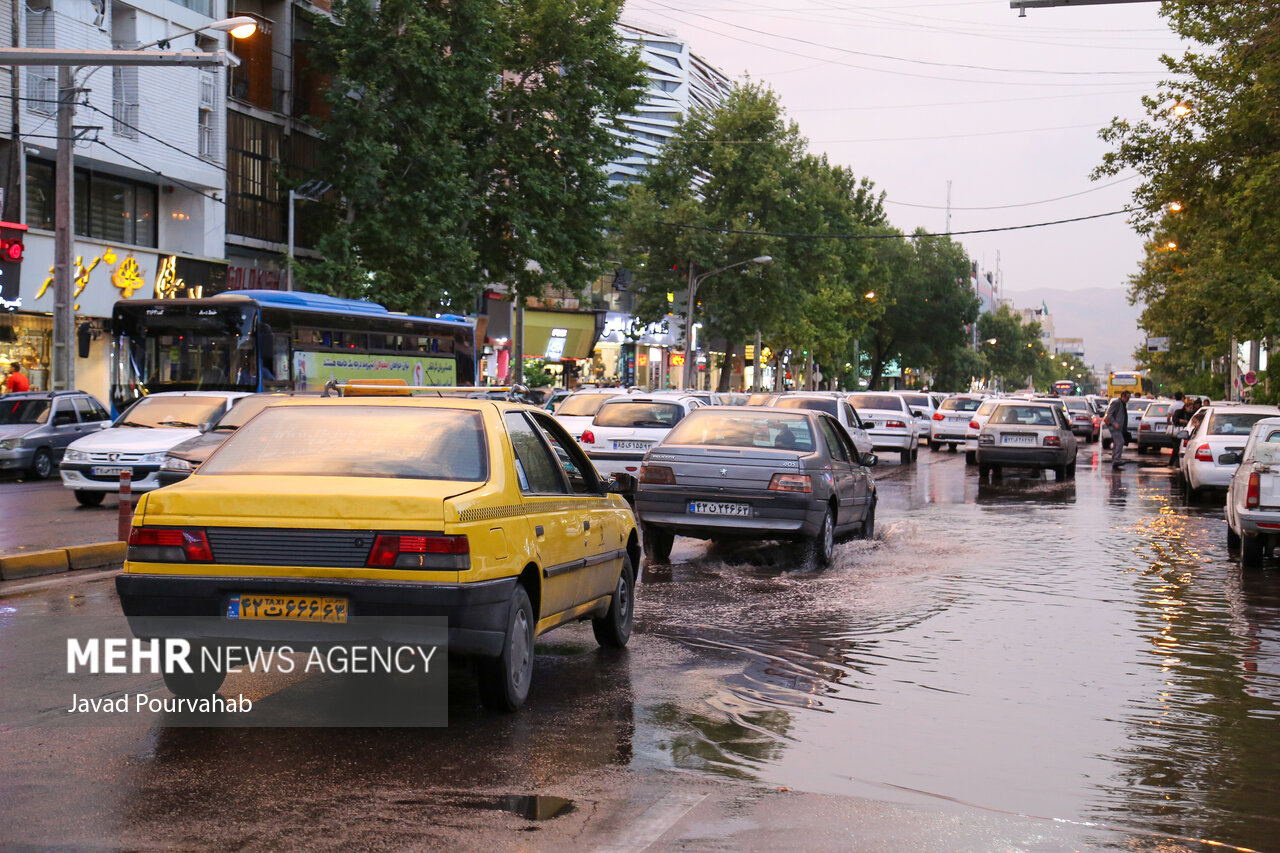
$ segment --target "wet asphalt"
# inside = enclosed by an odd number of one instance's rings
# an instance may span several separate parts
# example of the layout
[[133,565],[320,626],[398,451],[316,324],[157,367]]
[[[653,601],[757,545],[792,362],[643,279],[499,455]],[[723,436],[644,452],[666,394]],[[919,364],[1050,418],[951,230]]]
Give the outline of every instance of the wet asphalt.
[[[0,847],[109,849],[790,850],[1129,850],[1280,849],[1280,560],[1246,573],[1227,550],[1221,504],[1187,505],[1163,458],[1137,457],[1115,474],[1084,444],[1075,481],[1015,472],[982,486],[961,455],[922,449],[917,464],[879,466],[879,529],[875,540],[843,542],[831,569],[805,569],[794,546],[714,547],[678,539],[671,567],[647,567],[638,595],[636,633],[625,653],[601,652],[586,625],[557,630],[540,640],[531,699],[515,716],[482,712],[466,665],[450,671],[447,729],[188,729],[148,723],[108,726],[66,720],[67,683],[47,654],[68,636],[128,636],[109,573],[0,586]],[[62,524],[115,527],[114,506],[86,514],[57,484],[0,483],[1,553],[33,545]],[[268,698],[300,687],[246,674],[230,678],[222,691]],[[166,694],[157,677],[122,675],[103,689]]]

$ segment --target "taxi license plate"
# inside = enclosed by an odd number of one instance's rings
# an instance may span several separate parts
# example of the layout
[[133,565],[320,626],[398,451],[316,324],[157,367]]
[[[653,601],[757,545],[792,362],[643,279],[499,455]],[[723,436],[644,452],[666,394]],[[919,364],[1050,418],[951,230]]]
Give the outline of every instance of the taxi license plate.
[[728,503],[708,502],[697,501],[688,503],[688,512],[694,514],[748,517],[752,514],[750,505]]
[[654,443],[650,441],[638,441],[616,440],[613,443],[613,450],[648,450]]
[[1034,446],[1036,443],[1036,436],[1032,435],[1004,435],[1002,438],[1002,444],[1008,446]]
[[241,594],[231,596],[228,603],[226,614],[228,620],[323,622],[321,623],[343,624],[347,623],[348,609],[347,599],[337,597]]
[[89,470],[92,476],[118,476],[123,472],[127,471],[132,472],[132,467],[127,467],[94,466]]

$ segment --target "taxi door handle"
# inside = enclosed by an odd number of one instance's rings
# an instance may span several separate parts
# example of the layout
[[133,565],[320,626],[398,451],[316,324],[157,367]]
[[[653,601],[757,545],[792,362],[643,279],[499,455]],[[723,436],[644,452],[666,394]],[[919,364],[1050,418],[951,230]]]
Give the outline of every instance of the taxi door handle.
[[583,527],[584,531],[590,530],[591,524],[589,519],[583,521]]
[[542,525],[536,525],[535,528],[535,533],[538,538],[544,536],[544,529]]

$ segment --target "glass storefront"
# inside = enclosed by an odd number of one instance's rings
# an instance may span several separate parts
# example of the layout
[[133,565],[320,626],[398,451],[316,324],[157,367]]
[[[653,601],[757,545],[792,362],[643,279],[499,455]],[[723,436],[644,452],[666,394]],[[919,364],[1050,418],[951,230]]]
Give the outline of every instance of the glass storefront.
[[0,364],[15,362],[21,365],[22,371],[28,378],[31,390],[49,390],[51,383],[52,317],[38,314],[6,313],[0,315]]

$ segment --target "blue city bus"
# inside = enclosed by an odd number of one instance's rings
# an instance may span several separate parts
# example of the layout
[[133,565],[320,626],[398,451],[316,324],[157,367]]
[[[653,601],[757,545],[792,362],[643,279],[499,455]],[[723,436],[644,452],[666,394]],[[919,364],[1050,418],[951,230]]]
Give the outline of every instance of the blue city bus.
[[421,317],[391,312],[379,304],[310,293],[245,289],[200,299],[121,300],[115,304],[112,318],[111,405],[117,414],[139,397],[162,391],[195,390],[268,391],[274,390],[319,391],[326,381],[375,378],[401,378],[409,385],[472,386],[477,378],[474,322],[462,316]]

